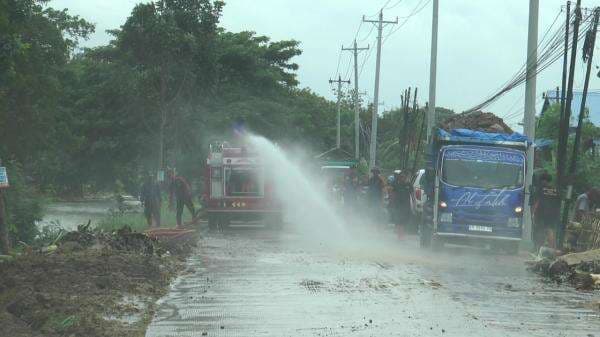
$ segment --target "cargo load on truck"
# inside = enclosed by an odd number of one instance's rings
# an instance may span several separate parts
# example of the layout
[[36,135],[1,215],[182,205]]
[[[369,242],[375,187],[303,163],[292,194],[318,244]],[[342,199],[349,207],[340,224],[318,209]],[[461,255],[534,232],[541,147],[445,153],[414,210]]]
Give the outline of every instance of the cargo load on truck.
[[503,119],[497,116],[492,113],[479,111],[475,111],[473,112],[467,112],[450,116],[443,123],[440,127],[447,131],[458,129],[467,129],[471,130],[507,134],[512,134],[513,130],[503,121]]

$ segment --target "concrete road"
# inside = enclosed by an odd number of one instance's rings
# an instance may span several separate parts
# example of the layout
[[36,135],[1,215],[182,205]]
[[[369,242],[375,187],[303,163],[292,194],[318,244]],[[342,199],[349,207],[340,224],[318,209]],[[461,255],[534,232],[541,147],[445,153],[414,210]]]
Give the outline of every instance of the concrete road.
[[578,292],[568,287],[545,282],[537,276],[526,271],[522,257],[496,255],[485,250],[450,247],[438,253],[425,252],[417,248],[415,236],[399,241],[390,229],[369,233],[361,232],[352,244],[344,245],[331,238],[324,240],[312,239],[291,230],[271,231],[261,228],[234,228],[221,233],[209,233],[201,240],[197,253],[189,259],[187,271],[173,285],[169,294],[159,302],[158,309],[147,333],[147,337],[186,336],[485,336],[600,336],[600,292]]

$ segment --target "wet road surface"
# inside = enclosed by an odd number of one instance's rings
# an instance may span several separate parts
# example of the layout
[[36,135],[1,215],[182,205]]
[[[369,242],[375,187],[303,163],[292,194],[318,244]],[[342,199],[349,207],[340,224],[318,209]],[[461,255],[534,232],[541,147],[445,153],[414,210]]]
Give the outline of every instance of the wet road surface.
[[290,230],[275,232],[260,228],[234,228],[221,233],[207,233],[201,241],[197,253],[189,259],[187,271],[172,285],[170,293],[159,301],[157,312],[147,332],[147,337],[186,336],[485,336],[600,336],[599,293],[578,292],[568,287],[545,283],[537,276],[524,270],[523,257],[497,255],[481,250],[450,247],[438,253],[425,253],[417,248],[416,238],[411,237],[399,242],[390,230],[360,236],[356,243],[344,246],[307,238]]

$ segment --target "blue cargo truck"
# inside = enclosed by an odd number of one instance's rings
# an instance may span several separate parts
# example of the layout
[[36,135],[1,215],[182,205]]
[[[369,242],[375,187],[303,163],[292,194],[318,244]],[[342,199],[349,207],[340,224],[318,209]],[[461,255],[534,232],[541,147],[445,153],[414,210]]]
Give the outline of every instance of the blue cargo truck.
[[448,131],[437,129],[428,150],[425,187],[427,195],[427,202],[419,231],[421,247],[439,248],[446,243],[485,245],[489,244],[516,253],[522,236],[525,195],[526,150],[528,145],[526,137],[517,133],[509,134],[491,133],[462,129]]

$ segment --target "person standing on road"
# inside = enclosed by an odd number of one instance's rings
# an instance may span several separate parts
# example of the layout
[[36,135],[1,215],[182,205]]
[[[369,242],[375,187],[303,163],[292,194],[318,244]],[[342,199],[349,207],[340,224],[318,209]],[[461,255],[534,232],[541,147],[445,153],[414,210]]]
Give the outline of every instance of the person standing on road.
[[193,219],[196,215],[192,197],[191,188],[188,182],[184,177],[178,176],[175,174],[174,170],[170,170],[168,175],[169,179],[169,205],[172,210],[173,208],[175,198],[176,210],[176,214],[177,228],[181,228],[183,224],[182,223],[182,217],[184,206],[188,208]]
[[395,216],[393,220],[395,225],[398,237],[401,238],[404,236],[404,229],[410,218],[410,193],[411,191],[410,182],[406,174],[399,170],[394,171],[395,179],[392,188],[394,199],[394,212]]
[[552,178],[549,173],[545,172],[540,176],[538,185],[535,192],[534,215],[534,242],[537,250],[546,243],[551,248],[555,248],[556,244],[555,239],[555,231],[558,227],[560,220],[560,200],[557,189],[552,184]]
[[161,222],[161,195],[160,188],[158,184],[151,173],[146,176],[146,177],[141,189],[140,198],[144,208],[144,212],[148,226],[151,227],[155,226],[160,228]]
[[590,213],[593,209],[593,204],[595,204],[599,201],[600,197],[600,193],[596,189],[592,188],[584,193],[578,196],[575,203],[574,212],[574,220],[578,222],[582,221],[584,215]]
[[357,203],[359,190],[358,178],[356,173],[354,165],[345,176],[344,179],[343,198],[344,202],[344,206],[349,210],[355,210]]
[[374,221],[378,224],[381,220],[381,215],[383,204],[383,196],[385,185],[380,175],[380,170],[377,168],[373,168],[371,171],[372,175],[369,181],[368,186],[368,197],[369,207],[372,219]]

